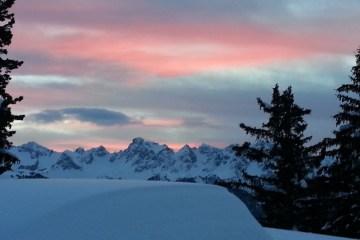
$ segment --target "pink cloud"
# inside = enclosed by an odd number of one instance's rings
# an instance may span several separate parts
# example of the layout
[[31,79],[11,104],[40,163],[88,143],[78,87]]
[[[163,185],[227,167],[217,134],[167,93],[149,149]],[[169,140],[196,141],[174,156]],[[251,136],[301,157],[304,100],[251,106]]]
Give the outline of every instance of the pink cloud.
[[142,124],[145,126],[152,127],[179,127],[183,125],[183,120],[181,119],[164,119],[156,118],[158,119],[152,118],[154,119],[149,118],[151,119],[146,119],[142,120]]
[[[127,66],[142,72],[164,76],[182,75],[211,70],[270,63],[274,61],[302,58],[312,54],[307,43],[286,35],[274,33],[266,29],[261,29],[250,26],[234,26],[230,27],[209,25],[203,26],[186,26],[182,25],[168,26],[140,26],[128,29],[118,29],[114,28],[105,32],[101,31],[94,31],[88,34],[85,32],[62,36],[50,36],[38,28],[28,27],[18,31],[17,36],[14,40],[14,47],[19,53],[31,51],[47,56],[51,59],[57,59],[58,65],[43,66],[49,72],[53,71],[65,74],[67,70],[73,72],[77,70],[69,66],[64,69],[67,59],[80,61],[97,62],[103,64],[111,64],[118,67]],[[31,44],[26,39],[32,39]]]
[[[57,61],[48,65],[44,71],[66,74],[73,74],[83,71],[65,63],[69,61],[97,62],[101,65],[111,64],[120,68],[127,67],[136,71],[163,76],[175,76],[217,69],[263,65],[278,61],[286,62],[293,59],[305,58],[321,53],[349,53],[358,45],[356,31],[352,31],[353,36],[349,38],[346,29],[357,30],[353,17],[336,18],[334,15],[329,21],[331,25],[323,23],[323,18],[305,18],[303,24],[298,23],[295,15],[292,19],[287,7],[280,4],[266,5],[268,11],[258,12],[270,15],[260,16],[250,12],[244,16],[221,14],[216,9],[219,5],[214,2],[204,5],[201,12],[197,12],[201,4],[194,4],[195,9],[190,8],[186,11],[177,4],[167,4],[159,0],[151,4],[146,1],[100,1],[80,0],[75,3],[69,0],[63,0],[55,5],[42,0],[30,0],[25,3],[17,3],[15,8],[18,19],[13,48],[21,52],[37,52]],[[241,10],[260,10],[251,8],[252,4],[234,4],[229,1],[223,3],[223,7],[234,8]],[[197,50],[196,46],[210,46],[206,49]],[[262,17],[268,20],[263,22],[255,20]],[[345,21],[350,21],[344,29]],[[204,20],[195,14],[200,13]],[[228,14],[233,14],[238,11],[232,11]]]
[[20,103],[15,106],[17,110],[37,108],[43,108],[69,106],[70,103],[72,107],[73,106],[91,104],[88,93],[75,88],[60,88],[55,86],[43,87],[32,87],[28,85],[24,84],[11,84],[9,89],[11,94],[15,96],[24,96],[24,100]]

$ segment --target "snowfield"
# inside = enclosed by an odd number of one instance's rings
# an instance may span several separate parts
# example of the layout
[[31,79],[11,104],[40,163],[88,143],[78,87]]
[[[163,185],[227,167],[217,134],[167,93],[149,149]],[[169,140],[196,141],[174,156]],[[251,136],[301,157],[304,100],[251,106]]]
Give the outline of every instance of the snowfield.
[[221,187],[199,184],[161,182],[112,180],[73,180],[69,179],[33,180],[20,180],[2,179],[0,183],[1,194],[0,201],[0,222],[1,240],[138,240],[284,240],[337,240],[341,238],[262,228],[252,216],[244,204],[237,198]]
[[208,185],[179,183],[107,180],[0,180],[1,193],[0,204],[0,218],[1,240],[120,240],[216,240],[270,240],[271,238],[256,221],[242,202],[222,188]]
[[337,237],[324,235],[309,233],[300,232],[292,231],[277,229],[265,228],[267,231],[272,236],[274,240],[352,240],[348,238]]

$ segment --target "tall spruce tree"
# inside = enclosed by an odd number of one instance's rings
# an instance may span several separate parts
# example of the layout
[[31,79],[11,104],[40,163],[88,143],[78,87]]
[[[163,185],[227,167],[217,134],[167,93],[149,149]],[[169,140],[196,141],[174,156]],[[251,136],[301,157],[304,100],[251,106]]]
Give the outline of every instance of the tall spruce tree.
[[238,155],[245,155],[250,159],[261,163],[266,174],[259,176],[253,176],[244,172],[245,181],[244,185],[251,189],[254,192],[256,200],[262,205],[265,217],[259,221],[264,225],[268,226],[284,228],[295,228],[299,226],[298,217],[301,210],[297,200],[301,198],[307,172],[309,157],[309,152],[305,145],[312,137],[305,137],[304,132],[307,126],[303,116],[310,114],[310,110],[299,107],[295,102],[291,87],[287,88],[283,93],[280,94],[278,84],[273,89],[272,99],[271,104],[267,104],[259,98],[257,100],[258,104],[263,111],[269,115],[269,120],[265,123],[263,123],[261,128],[251,127],[241,123],[240,128],[257,139],[262,144],[254,144],[246,143],[239,147],[235,147],[235,150]]
[[356,59],[356,65],[352,67],[350,79],[350,83],[343,84],[337,90],[337,97],[340,102],[341,111],[334,116],[338,128],[334,132],[335,137],[330,139],[325,139],[324,142],[328,150],[327,155],[334,157],[335,162],[326,169],[328,177],[329,192],[328,195],[330,200],[329,209],[328,220],[322,230],[345,236],[360,238],[360,49],[358,49],[355,55]]
[[14,14],[9,12],[9,7],[10,9],[16,0],[0,0],[0,174],[11,169],[11,166],[18,160],[7,151],[12,144],[8,138],[15,134],[15,130],[11,130],[13,121],[18,120],[23,120],[24,115],[13,115],[11,109],[11,105],[15,104],[23,99],[22,97],[13,98],[6,90],[7,86],[11,79],[11,71],[19,67],[23,62],[19,61],[6,58],[8,52],[6,48],[11,44],[12,36],[13,36],[11,31],[14,24],[15,23]]

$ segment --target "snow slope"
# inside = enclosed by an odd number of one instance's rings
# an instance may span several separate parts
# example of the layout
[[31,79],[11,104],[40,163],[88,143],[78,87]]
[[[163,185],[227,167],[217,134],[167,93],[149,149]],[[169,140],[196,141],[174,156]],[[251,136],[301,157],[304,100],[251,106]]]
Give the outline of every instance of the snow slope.
[[56,180],[8,180],[2,179],[0,183],[1,194],[0,203],[0,231],[2,240],[81,240],[117,239],[134,240],[185,240],[272,240],[269,236],[251,215],[248,210],[242,202],[223,188],[209,185],[161,182],[112,180],[72,180],[68,179]]
[[292,231],[277,229],[269,228],[265,228],[268,233],[272,236],[274,240],[352,240],[348,238],[337,237],[325,235],[309,233],[300,232]]

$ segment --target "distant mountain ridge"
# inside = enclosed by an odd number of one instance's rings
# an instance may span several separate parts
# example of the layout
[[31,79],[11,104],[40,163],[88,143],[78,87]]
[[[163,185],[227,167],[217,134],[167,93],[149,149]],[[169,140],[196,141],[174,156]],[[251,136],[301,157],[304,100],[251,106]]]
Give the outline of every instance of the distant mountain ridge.
[[155,142],[147,141],[142,138],[134,138],[126,150],[110,153],[102,146],[86,150],[82,148],[78,148],[73,151],[56,152],[34,142],[32,142],[11,148],[11,152],[20,159],[20,164],[13,167],[13,171],[5,173],[0,177],[5,178],[11,177],[16,178],[42,177],[51,178],[100,178],[123,179],[165,180],[174,181],[187,181],[210,182],[218,179],[227,180],[240,178],[242,170],[248,165],[248,161],[242,158],[236,157],[231,146],[222,149],[203,144],[198,147],[191,147],[186,145],[178,151],[175,151],[166,145],[162,145]]

